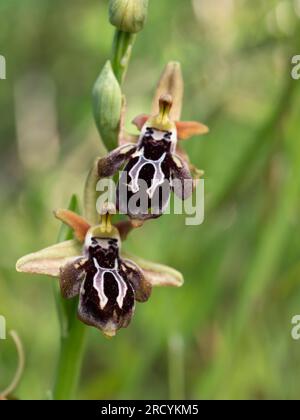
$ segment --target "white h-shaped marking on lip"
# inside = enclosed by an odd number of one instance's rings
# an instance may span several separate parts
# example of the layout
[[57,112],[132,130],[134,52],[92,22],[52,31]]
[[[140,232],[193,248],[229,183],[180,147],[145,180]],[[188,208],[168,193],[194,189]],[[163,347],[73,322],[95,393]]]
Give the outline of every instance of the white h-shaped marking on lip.
[[147,189],[147,193],[151,199],[155,192],[157,187],[164,183],[165,175],[162,170],[161,166],[166,156],[166,151],[159,160],[155,161],[148,159],[144,157],[144,147],[139,153],[138,151],[139,159],[130,171],[129,174],[132,179],[131,184],[130,182],[130,187],[133,193],[137,193],[139,191],[139,187],[138,183],[140,172],[145,165],[149,164],[154,167],[155,171],[151,187]]
[[118,285],[119,295],[118,293],[117,302],[121,310],[122,309],[124,301],[128,288],[125,282],[118,272],[118,259],[115,260],[115,266],[113,269],[109,269],[101,267],[95,257],[94,262],[97,272],[94,277],[93,282],[93,287],[97,290],[100,301],[100,307],[102,311],[108,302],[108,298],[105,294],[104,287],[104,275],[107,273],[111,273],[114,277]]

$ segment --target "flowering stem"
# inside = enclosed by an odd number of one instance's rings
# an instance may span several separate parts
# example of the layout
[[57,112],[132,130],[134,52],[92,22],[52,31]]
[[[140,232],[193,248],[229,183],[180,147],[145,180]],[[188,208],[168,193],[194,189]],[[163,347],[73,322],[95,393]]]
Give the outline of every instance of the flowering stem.
[[133,46],[136,38],[135,34],[124,32],[117,29],[115,33],[113,44],[112,57],[112,64],[115,75],[118,80],[121,85],[126,75],[132,51]]
[[[55,285],[55,292],[57,308],[60,321],[61,337],[61,346],[53,394],[54,400],[69,400],[74,398],[79,380],[84,352],[84,346],[86,334],[86,327],[77,318],[78,299],[74,299],[70,301],[65,300],[61,297],[58,285]],[[129,63],[136,35],[116,30],[113,46],[112,59],[112,64],[115,75],[121,85],[124,80]],[[72,232],[69,228],[62,226],[58,241],[61,242],[72,238]],[[78,202],[76,197],[72,197],[69,209],[78,213]],[[91,207],[93,204],[89,198],[85,194],[85,200],[89,202],[88,212],[91,213]],[[93,180],[89,180],[93,174],[93,169],[88,178],[87,182],[93,184]],[[97,194],[94,194],[95,199],[94,208],[96,208],[96,204]],[[87,210],[87,203],[85,203],[85,210]],[[104,144],[102,149],[106,150]]]
[[[83,357],[86,333],[86,329],[85,325],[76,319],[76,314],[74,314],[74,318],[67,335],[61,337],[61,351],[57,370],[57,374],[53,397],[56,400],[70,400],[74,398],[79,380]],[[77,310],[77,300],[76,303],[76,312]]]
[[[61,297],[59,284],[55,283],[54,288],[54,292],[56,299],[57,310],[59,315],[61,335],[60,352],[55,381],[53,396],[54,400],[69,400],[74,398],[79,379],[83,357],[86,332],[85,326],[77,318],[78,299],[66,300]],[[72,239],[73,233],[71,229],[64,225],[62,225],[58,238],[58,242]],[[78,200],[76,196],[72,196],[68,209],[78,213]]]

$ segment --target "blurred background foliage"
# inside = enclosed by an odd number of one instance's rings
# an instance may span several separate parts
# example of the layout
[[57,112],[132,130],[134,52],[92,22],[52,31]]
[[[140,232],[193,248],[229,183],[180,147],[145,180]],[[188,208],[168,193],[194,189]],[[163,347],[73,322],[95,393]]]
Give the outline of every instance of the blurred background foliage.
[[[209,124],[211,131],[207,137],[190,139],[185,145],[194,163],[205,170],[206,212],[204,225],[187,228],[184,216],[166,216],[136,231],[123,246],[128,250],[146,258],[172,265],[184,273],[186,283],[182,289],[156,289],[149,303],[137,306],[136,315],[129,329],[121,331],[115,339],[107,341],[95,329],[90,331],[79,395],[83,399],[254,398],[299,398],[300,344],[291,339],[291,317],[300,312],[300,238],[299,231],[300,153],[299,135],[300,83],[291,79],[291,57],[300,53],[300,0],[151,0],[147,25],[137,39],[125,87],[128,104],[127,125],[139,113],[149,111],[155,84],[165,64],[170,60],[179,60],[182,64],[186,86],[183,119],[197,119]],[[0,82],[1,199],[0,248],[0,313],[6,317],[9,329],[17,329],[24,343],[27,360],[26,370],[16,394],[20,399],[45,398],[52,384],[59,346],[59,330],[51,284],[54,280],[17,274],[14,268],[17,258],[55,242],[59,226],[52,216],[52,209],[67,206],[71,193],[82,193],[83,183],[91,163],[99,151],[100,143],[93,121],[91,107],[91,88],[110,52],[113,29],[108,22],[106,0],[0,0],[0,52],[7,60],[7,80]],[[5,387],[13,374],[17,362],[13,343],[0,340],[0,389]]]

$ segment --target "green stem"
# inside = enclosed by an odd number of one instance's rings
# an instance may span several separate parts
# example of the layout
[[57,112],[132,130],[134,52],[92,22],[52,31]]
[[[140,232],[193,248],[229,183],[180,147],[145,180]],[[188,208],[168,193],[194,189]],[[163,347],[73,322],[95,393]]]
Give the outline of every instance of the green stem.
[[[57,309],[60,322],[61,336],[61,346],[53,394],[54,400],[70,400],[74,398],[76,393],[77,387],[79,381],[84,351],[84,347],[86,332],[86,328],[81,322],[77,320],[77,314],[78,300],[74,299],[70,301],[62,299],[58,285],[56,285],[54,292],[56,299]],[[120,84],[122,84],[128,68],[132,50],[136,36],[135,35],[116,30],[113,46],[112,63],[115,74]],[[97,194],[91,194],[92,189],[96,190],[95,184],[96,176],[95,168],[93,168],[88,176],[87,183],[90,187],[85,190],[85,216],[89,215],[92,222],[96,222],[97,216],[92,208],[93,204],[92,201],[95,201],[94,206],[96,209],[96,204]],[[73,238],[72,230],[63,225],[58,240],[59,242]],[[70,204],[69,209],[78,213],[78,202],[76,197],[73,197]]]
[[185,381],[184,374],[185,370],[184,365],[184,343],[183,339],[181,335],[177,333],[170,337],[169,342],[169,395],[171,400],[185,400]]
[[[85,326],[77,318],[78,299],[66,300],[61,297],[60,288],[56,282],[54,285],[54,292],[60,325],[61,336],[60,343],[60,352],[56,374],[53,396],[54,400],[69,400],[74,398],[76,391],[79,379],[83,357],[84,346],[86,331]],[[73,231],[63,224],[58,236],[58,243],[73,238]],[[72,196],[68,209],[79,213],[78,197]]]
[[132,51],[133,46],[137,35],[117,30],[116,30],[114,39],[113,43],[112,58],[112,66],[115,74],[120,84],[122,84],[126,75]]
[[[70,400],[74,399],[79,381],[85,345],[86,329],[85,325],[75,318],[74,319],[67,335],[61,337],[61,348],[59,361],[57,371],[58,372],[55,385],[53,397],[56,400]],[[77,310],[77,301],[76,303],[76,312]]]

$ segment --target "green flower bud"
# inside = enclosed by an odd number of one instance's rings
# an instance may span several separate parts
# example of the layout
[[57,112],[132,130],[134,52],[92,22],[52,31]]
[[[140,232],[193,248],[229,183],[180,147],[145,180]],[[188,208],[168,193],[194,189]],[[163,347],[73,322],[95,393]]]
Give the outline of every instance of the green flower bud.
[[117,147],[118,136],[120,128],[120,124],[122,107],[122,92],[119,84],[112,69],[111,63],[109,60],[105,65],[101,73],[94,86],[93,93],[93,107],[95,120],[100,134],[104,144],[107,148],[110,151]]
[[120,30],[126,32],[132,33],[136,33],[142,30],[144,26],[146,20],[148,7],[148,0],[110,0],[110,6],[109,10],[110,20],[111,24],[115,26]]

